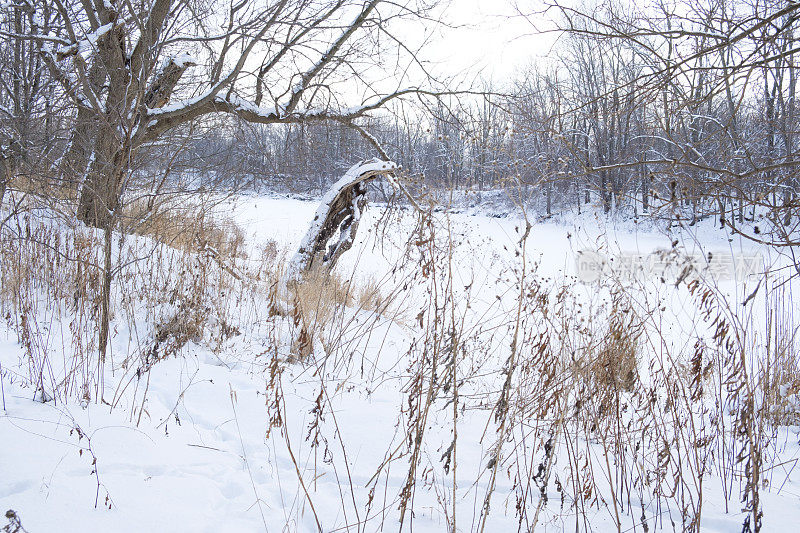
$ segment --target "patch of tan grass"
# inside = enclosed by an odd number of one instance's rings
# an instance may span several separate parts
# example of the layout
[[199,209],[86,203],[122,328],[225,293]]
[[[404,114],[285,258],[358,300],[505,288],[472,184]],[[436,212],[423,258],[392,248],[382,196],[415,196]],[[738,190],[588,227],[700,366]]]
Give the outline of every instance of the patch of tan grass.
[[39,175],[35,175],[28,173],[21,173],[13,176],[7,184],[7,188],[28,196],[43,199],[48,203],[57,202],[66,202],[70,204],[77,205],[78,190],[77,186],[62,180],[58,180]]
[[757,377],[758,387],[763,395],[764,416],[772,425],[800,425],[800,361],[796,347],[797,334],[800,330],[796,323],[792,308],[792,292],[790,286],[777,279],[775,286],[766,292],[766,304],[767,308],[763,347],[765,353],[760,358]]
[[358,287],[356,300],[360,309],[376,311],[380,311],[385,302],[385,299],[381,292],[379,283],[377,281],[374,277],[369,277],[362,285]]
[[301,282],[296,284],[293,291],[293,295],[296,311],[301,314],[306,325],[316,329],[325,326],[340,306],[348,306],[352,304],[353,298],[349,281],[343,280],[338,274],[321,271],[315,271],[306,275]]
[[243,231],[233,220],[216,217],[201,206],[171,206],[163,205],[154,207],[143,201],[133,202],[123,210],[123,231],[151,237],[174,248],[189,252],[212,250],[220,257],[229,258],[239,258],[245,255],[244,244],[245,240]]
[[295,324],[299,329],[299,334],[295,338],[292,350],[298,360],[306,359],[313,350],[314,339],[317,339],[325,343],[325,334],[334,318],[342,313],[345,308],[354,308],[360,311],[369,311],[382,314],[386,312],[390,299],[382,294],[379,283],[373,278],[368,278],[357,285],[335,273],[329,273],[323,270],[318,270],[307,274],[302,281],[293,285],[286,297],[287,308],[292,309],[291,313]]
[[616,312],[612,317],[607,331],[596,357],[592,361],[590,367],[596,381],[601,389],[609,388],[613,390],[632,390],[637,380],[637,371],[640,348],[638,338],[630,322]]
[[634,326],[633,319],[616,307],[611,312],[606,326],[594,332],[583,357],[572,362],[573,372],[577,380],[587,386],[603,412],[607,412],[606,408],[615,402],[620,393],[633,391],[639,379],[638,368],[641,350],[641,331]]
[[800,366],[790,341],[784,340],[775,347],[775,352],[768,357],[759,376],[759,384],[764,396],[764,404],[766,408],[766,416],[774,425],[800,425]]

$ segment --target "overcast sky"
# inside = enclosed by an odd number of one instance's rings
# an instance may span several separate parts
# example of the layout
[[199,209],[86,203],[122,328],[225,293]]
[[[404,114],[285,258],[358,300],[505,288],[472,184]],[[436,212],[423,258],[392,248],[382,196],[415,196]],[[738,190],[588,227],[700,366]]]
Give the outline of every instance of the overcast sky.
[[[485,77],[500,81],[513,78],[516,71],[540,57],[546,56],[553,44],[553,36],[536,34],[534,28],[527,19],[518,15],[511,0],[452,0],[446,12],[446,19],[462,26],[456,29],[442,29],[440,37],[429,55],[437,60],[448,73],[456,74],[467,69],[481,70]],[[518,0],[521,5],[533,10],[534,1]],[[541,21],[535,21],[541,26]]]

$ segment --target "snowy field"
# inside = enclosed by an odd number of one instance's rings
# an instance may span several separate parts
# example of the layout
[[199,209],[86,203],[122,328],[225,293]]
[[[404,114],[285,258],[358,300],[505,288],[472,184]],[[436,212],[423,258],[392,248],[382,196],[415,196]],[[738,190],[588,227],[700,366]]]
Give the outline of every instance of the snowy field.
[[[371,208],[359,229],[361,240],[336,267],[341,280],[358,288],[372,283],[389,303],[360,310],[356,304],[335,311],[314,340],[313,354],[302,363],[286,364],[292,345],[291,321],[271,314],[265,294],[252,295],[245,289],[227,300],[237,333],[214,344],[207,339],[193,339],[176,354],[153,363],[145,373],[132,373],[130,360],[141,356],[132,340],[145,335],[144,317],[115,321],[102,401],[35,401],[22,344],[8,324],[0,329],[3,410],[0,419],[0,509],[14,509],[28,532],[77,531],[391,531],[397,529],[413,456],[417,463],[403,521],[406,531],[447,531],[455,515],[457,531],[575,530],[612,531],[681,530],[688,509],[702,508],[701,531],[740,531],[745,518],[736,463],[726,445],[708,446],[702,456],[674,447],[655,460],[660,445],[632,432],[628,452],[603,453],[604,436],[561,423],[584,390],[558,390],[562,367],[545,383],[536,359],[537,334],[563,332],[559,354],[569,360],[569,344],[603,330],[603,317],[622,301],[617,296],[623,286],[633,311],[649,318],[642,331],[660,331],[659,342],[651,335],[638,353],[639,377],[633,387],[643,389],[658,381],[665,358],[677,368],[687,365],[697,340],[709,329],[696,296],[676,281],[683,268],[664,274],[668,260],[646,263],[645,273],[626,277],[625,269],[656,252],[662,259],[674,251],[703,258],[760,257],[767,266],[785,265],[788,260],[717,230],[709,220],[691,228],[666,229],[666,223],[620,221],[584,214],[571,223],[535,222],[524,242],[525,220],[439,212],[430,227],[415,232],[417,215],[410,210]],[[291,254],[303,236],[317,205],[287,198],[241,197],[218,208],[244,228],[248,252],[239,268],[246,271],[274,241],[280,254]],[[770,427],[769,452],[760,492],[764,531],[790,531],[800,523],[800,438],[797,426]],[[735,274],[704,277],[713,282],[717,296],[738,311],[744,329],[759,328],[769,314],[764,287],[745,303],[758,281]],[[638,487],[629,472],[651,461],[663,472],[694,471],[703,460],[704,475]],[[576,262],[582,250],[627,264],[593,282],[583,282]],[[519,367],[506,428],[501,426],[498,404],[514,344]],[[563,400],[535,416],[529,399],[546,390],[561,391]],[[418,376],[435,375],[445,382],[450,371],[460,392],[454,400],[452,386],[432,387]],[[59,323],[47,332],[54,338],[69,337],[70,323]],[[714,404],[714,394],[708,391],[695,405]],[[429,259],[442,267],[437,275],[424,270]],[[591,483],[583,478],[573,463],[593,472]],[[429,359],[441,351],[438,376]],[[498,438],[507,442],[494,465]],[[60,343],[46,340],[55,360]],[[585,486],[583,499],[576,501],[574,486]],[[455,370],[445,354],[460,353]],[[629,417],[623,406],[616,419],[622,423]],[[422,441],[415,457],[413,434]],[[520,308],[520,296],[534,295]],[[528,509],[521,520],[518,506]]]

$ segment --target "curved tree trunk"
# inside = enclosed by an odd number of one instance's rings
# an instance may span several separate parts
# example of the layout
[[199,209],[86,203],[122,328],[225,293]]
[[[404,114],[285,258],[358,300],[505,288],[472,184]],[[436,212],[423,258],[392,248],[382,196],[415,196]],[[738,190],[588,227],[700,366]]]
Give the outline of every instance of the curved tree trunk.
[[287,270],[286,282],[300,282],[305,274],[320,268],[331,271],[342,254],[352,246],[363,209],[366,204],[366,183],[379,176],[392,174],[398,167],[394,162],[371,159],[357,164],[350,168],[340,180],[335,183],[323,198],[309,229],[292,259]]
[[[330,273],[341,255],[350,248],[354,242],[362,213],[366,203],[367,182],[379,176],[392,174],[398,167],[394,162],[377,159],[359,162],[349,169],[342,178],[335,183],[324,196],[309,229],[288,266],[286,274],[281,283],[285,289],[296,291],[308,274],[314,272]],[[293,343],[292,353],[299,359],[305,359],[313,350],[312,334],[304,318],[295,291],[295,300],[292,313],[296,325],[301,327]]]

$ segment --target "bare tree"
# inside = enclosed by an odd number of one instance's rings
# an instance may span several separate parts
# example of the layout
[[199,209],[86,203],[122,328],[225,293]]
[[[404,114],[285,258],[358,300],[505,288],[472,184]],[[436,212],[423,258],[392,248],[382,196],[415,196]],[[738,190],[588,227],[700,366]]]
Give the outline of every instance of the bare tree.
[[[413,0],[401,3],[372,0],[330,0],[314,2],[303,0],[196,2],[192,0],[156,0],[151,4],[110,0],[105,2],[49,0],[30,0],[11,7],[14,13],[29,12],[32,23],[27,32],[6,32],[18,43],[34,43],[52,78],[73,109],[74,123],[68,148],[60,162],[60,172],[81,184],[77,217],[98,228],[111,225],[129,181],[131,165],[141,149],[177,127],[213,114],[225,113],[256,124],[304,124],[326,120],[350,124],[397,97],[414,92],[413,88],[374,84],[379,77],[377,56],[386,43],[398,43],[400,68],[418,64],[413,48],[392,33],[395,19],[426,16],[433,7]],[[51,18],[45,25],[40,15],[47,11]]]
[[[163,177],[173,168],[176,150],[190,142],[164,142],[178,131],[185,141],[191,141],[197,125],[207,125],[214,117],[225,116],[252,124],[293,126],[306,133],[306,126],[330,121],[360,131],[377,148],[377,141],[366,133],[358,122],[398,97],[422,93],[410,73],[427,73],[417,54],[418,48],[393,33],[404,20],[431,17],[436,3],[417,0],[157,0],[151,3],[120,0],[18,0],[3,7],[3,64],[14,66],[1,95],[4,113],[14,120],[3,122],[3,189],[12,160],[5,138],[24,139],[27,110],[16,105],[47,106],[50,98],[60,101],[60,117],[70,128],[62,153],[36,170],[59,177],[77,193],[77,218],[88,225],[104,230],[100,276],[100,299],[98,325],[99,363],[104,364],[110,330],[114,230],[120,228],[124,194],[137,186],[137,169],[147,167],[147,158],[165,162]],[[149,176],[147,186],[156,195],[166,179]],[[385,77],[387,69],[404,74]]]
[[19,5],[8,4],[0,8],[0,103],[0,203],[3,198],[7,184],[15,173],[25,166],[29,167],[49,157],[56,144],[51,141],[56,125],[54,103],[55,96],[51,86],[35,41],[23,37],[28,35],[38,25],[48,26],[53,13],[46,10],[37,14],[27,2]]
[[[654,196],[662,199],[672,217],[688,217],[692,223],[713,213],[724,227],[750,238],[782,246],[796,242],[791,236],[797,216],[795,175],[797,170],[796,65],[795,29],[800,11],[796,2],[701,1],[689,5],[669,0],[662,0],[643,6],[610,1],[597,4],[547,3],[546,12],[526,13],[532,22],[546,18],[557,21],[556,31],[562,35],[557,53],[558,92],[562,95],[561,120],[552,122],[552,133],[568,149],[567,166],[574,179],[588,177],[607,211],[626,201],[649,212]],[[756,216],[767,218],[773,230],[770,238],[749,229],[740,223]],[[553,162],[559,157],[550,152],[544,157]],[[641,192],[641,202],[634,201],[634,190]],[[537,84],[528,83],[528,94]]]

